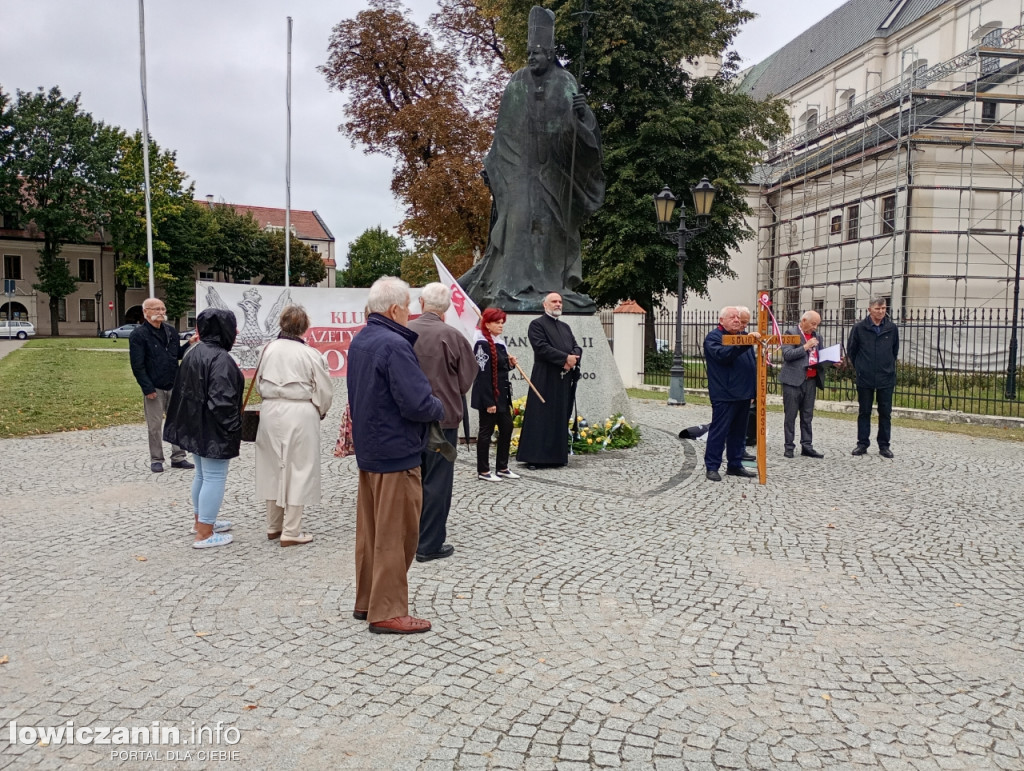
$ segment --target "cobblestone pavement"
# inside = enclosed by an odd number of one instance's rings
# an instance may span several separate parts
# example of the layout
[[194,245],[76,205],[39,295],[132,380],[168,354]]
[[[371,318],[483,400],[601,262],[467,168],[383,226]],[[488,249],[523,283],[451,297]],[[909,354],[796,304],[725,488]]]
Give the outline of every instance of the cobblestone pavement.
[[[283,550],[263,536],[262,508],[252,497],[253,446],[232,466],[223,516],[236,522],[232,546],[205,551],[190,550],[189,472],[150,473],[143,425],[0,442],[3,537],[0,548],[0,706],[0,766],[74,767],[418,768],[629,769],[1024,769],[1024,450],[1020,445],[897,427],[892,462],[871,453],[853,459],[855,423],[819,415],[814,423],[824,460],[782,458],[781,415],[769,414],[769,484],[728,477],[716,485],[703,478],[702,444],[676,439],[679,428],[709,420],[709,407],[634,402],[645,441],[634,451],[574,458],[566,470],[524,473],[522,481],[476,482],[470,450],[460,450],[450,532],[456,557],[411,567],[412,610],[434,622],[433,633],[408,637],[372,635],[352,617],[355,465],[330,456],[337,424],[334,414],[324,425],[325,504],[306,513],[314,544]],[[10,744],[10,721],[21,726],[176,726],[186,740],[193,725],[237,728],[233,745],[126,746]],[[210,749],[237,752],[237,762],[205,762],[184,753]],[[140,762],[112,760],[110,750],[151,752]]]

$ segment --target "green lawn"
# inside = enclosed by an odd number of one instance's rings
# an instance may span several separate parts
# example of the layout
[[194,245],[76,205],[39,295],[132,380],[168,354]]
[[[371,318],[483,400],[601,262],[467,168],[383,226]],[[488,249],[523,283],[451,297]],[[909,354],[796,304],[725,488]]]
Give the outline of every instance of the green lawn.
[[130,371],[127,340],[110,340],[95,338],[49,338],[30,341],[0,360],[0,437],[6,438],[143,422],[142,394]]
[[[127,339],[79,338],[45,338],[31,341],[0,360],[0,438],[10,438],[144,422],[142,393],[130,370]],[[253,390],[251,404],[261,401]]]
[[[913,428],[974,437],[1000,439],[1019,442],[1024,442],[1024,428],[1002,428],[995,426],[972,424],[948,423],[937,421],[894,418],[892,422],[895,427]],[[668,394],[664,391],[651,391],[644,389],[631,388],[626,391],[631,398],[644,399],[655,401],[667,401]],[[857,421],[857,415],[832,412],[819,409],[816,414],[824,417],[852,422]],[[701,405],[710,405],[707,396],[687,393],[686,400],[688,404]],[[783,407],[775,405],[766,405],[769,412],[783,413]],[[856,432],[853,428],[851,436],[855,437]],[[685,423],[679,427],[685,427]]]

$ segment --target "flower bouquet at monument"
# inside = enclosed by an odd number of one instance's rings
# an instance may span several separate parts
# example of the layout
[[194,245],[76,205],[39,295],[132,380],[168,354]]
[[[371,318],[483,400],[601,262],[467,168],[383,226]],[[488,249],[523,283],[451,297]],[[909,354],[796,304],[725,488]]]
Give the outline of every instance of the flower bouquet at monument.
[[[639,431],[634,427],[620,414],[615,414],[607,419],[602,423],[590,424],[580,420],[579,439],[573,442],[572,448],[575,454],[583,454],[594,453],[609,449],[627,449],[637,445],[640,437]],[[572,427],[570,422],[570,432]]]

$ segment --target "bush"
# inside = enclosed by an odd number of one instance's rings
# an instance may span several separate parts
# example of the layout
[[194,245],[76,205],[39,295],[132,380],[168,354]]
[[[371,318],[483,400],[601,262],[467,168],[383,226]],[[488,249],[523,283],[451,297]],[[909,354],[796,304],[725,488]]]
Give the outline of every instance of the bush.
[[666,373],[671,369],[673,358],[673,353],[667,350],[663,351],[657,351],[649,350],[645,352],[645,373]]

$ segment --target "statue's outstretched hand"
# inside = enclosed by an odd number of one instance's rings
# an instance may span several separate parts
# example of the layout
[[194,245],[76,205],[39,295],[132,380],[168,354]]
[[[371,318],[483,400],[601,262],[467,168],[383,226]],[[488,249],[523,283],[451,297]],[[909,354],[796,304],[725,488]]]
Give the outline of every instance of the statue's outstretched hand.
[[586,115],[586,99],[584,95],[578,93],[573,96],[573,109],[578,118],[582,120]]

